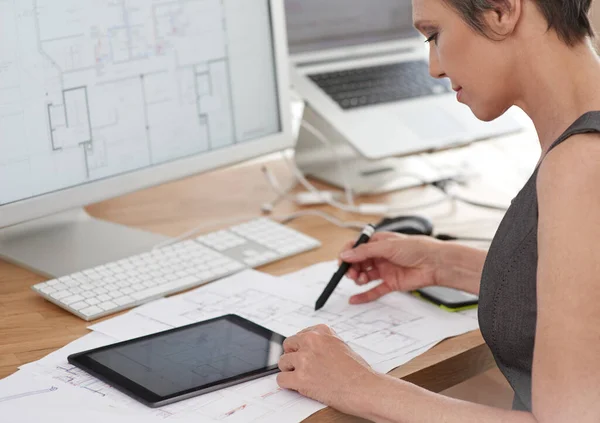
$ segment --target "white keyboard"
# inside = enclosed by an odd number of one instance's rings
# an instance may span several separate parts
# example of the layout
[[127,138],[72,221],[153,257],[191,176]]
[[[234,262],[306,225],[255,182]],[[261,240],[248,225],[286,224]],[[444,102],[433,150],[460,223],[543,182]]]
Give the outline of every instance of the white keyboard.
[[33,290],[55,304],[86,320],[91,320],[142,304],[169,294],[179,292],[212,281],[250,267],[255,267],[319,247],[320,241],[266,218],[260,218],[190,240],[173,244],[165,247],[45,282],[32,286]]

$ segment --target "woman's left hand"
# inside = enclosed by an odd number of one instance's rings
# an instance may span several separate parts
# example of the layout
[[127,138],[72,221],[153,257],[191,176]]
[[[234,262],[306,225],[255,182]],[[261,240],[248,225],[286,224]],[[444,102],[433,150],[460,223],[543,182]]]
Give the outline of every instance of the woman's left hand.
[[294,390],[301,394],[349,414],[358,415],[360,406],[364,407],[368,392],[373,390],[372,385],[377,380],[377,375],[364,360],[349,347],[326,325],[319,325],[305,329],[297,334],[288,338],[284,342],[284,352],[279,361],[280,372],[277,377],[278,384],[283,388]]

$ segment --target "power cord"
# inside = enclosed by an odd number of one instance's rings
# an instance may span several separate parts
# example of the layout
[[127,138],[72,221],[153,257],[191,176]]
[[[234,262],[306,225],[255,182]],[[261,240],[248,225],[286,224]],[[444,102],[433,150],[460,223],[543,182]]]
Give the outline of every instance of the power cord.
[[286,224],[295,219],[306,216],[312,216],[319,217],[339,227],[344,228],[362,231],[367,224],[367,222],[357,221],[343,221],[325,212],[317,210],[306,210],[297,212],[283,218],[280,218],[280,223]]
[[457,183],[457,181],[453,179],[445,179],[431,183],[431,185],[443,192],[453,199],[457,201],[477,207],[482,208],[493,210],[506,212],[508,207],[486,203],[478,202],[456,194],[455,192],[452,192],[452,185]]
[[[283,157],[296,180],[287,188],[282,188],[274,174],[264,165],[261,169],[269,184],[278,196],[272,201],[261,206],[261,211],[265,214],[271,214],[276,204],[285,199],[289,199],[298,202],[298,195],[294,196],[291,192],[295,187],[297,181],[311,194],[314,201],[327,204],[342,211],[364,215],[380,215],[384,216],[394,213],[400,213],[416,209],[431,207],[449,201],[458,201],[475,206],[495,210],[506,211],[505,207],[482,203],[471,200],[450,192],[449,185],[458,181],[451,179],[445,179],[434,182],[424,181],[417,175],[412,175],[425,185],[431,185],[443,193],[443,198],[424,203],[401,207],[392,207],[386,204],[370,203],[354,204],[354,196],[341,160],[334,147],[329,141],[319,130],[309,123],[302,121],[302,126],[311,133],[322,143],[330,147],[343,178],[345,197],[347,204],[337,201],[335,193],[328,191],[321,191],[311,184],[293,161],[283,152]],[[311,216],[322,218],[339,227],[357,230],[362,230],[366,223],[357,221],[343,221],[325,212],[316,210],[305,210],[285,216],[269,216],[274,220],[279,220],[281,224],[286,224],[300,217]],[[239,223],[260,217],[255,215],[249,215],[244,217],[223,220],[200,225],[173,238],[155,245],[153,250],[178,242],[191,237],[202,230],[220,226]],[[487,238],[463,237],[445,234],[437,234],[435,238],[448,241],[456,240],[479,241],[491,241]],[[300,203],[305,205],[309,202],[305,201]]]
[[377,215],[384,216],[391,213],[400,213],[420,208],[426,208],[446,202],[451,197],[444,193],[443,198],[437,199],[433,201],[401,207],[394,207],[386,204],[374,203],[364,203],[356,205],[346,204],[340,202],[328,195],[323,195],[314,185],[309,182],[297,166],[294,161],[284,154],[283,157],[297,180],[306,190],[312,193],[316,196],[323,196],[323,203],[327,204],[342,211],[352,213],[364,215]]
[[442,234],[433,235],[433,237],[439,240],[446,241],[468,241],[487,242],[491,242],[492,238],[475,237],[465,236],[458,236],[445,234],[441,233]]
[[445,197],[430,202],[402,207],[393,207],[386,204],[370,203],[355,204],[352,190],[345,172],[343,163],[333,145],[321,131],[306,121],[302,121],[301,126],[308,131],[323,144],[329,147],[335,159],[343,180],[346,203],[338,201],[335,192],[318,190],[314,185],[309,182],[293,160],[283,152],[283,157],[295,178],[307,191],[294,195],[290,192],[294,184],[285,190],[281,188],[275,176],[265,166],[262,170],[269,183],[279,196],[270,203],[265,203],[260,209],[265,213],[271,213],[277,203],[284,199],[290,199],[300,205],[306,205],[327,204],[342,211],[364,215],[387,215],[395,213],[401,213],[415,209],[431,207],[442,203],[448,200],[457,201],[474,206],[493,210],[506,211],[506,207],[474,201],[459,195],[451,190],[450,182],[462,182],[452,178],[447,178],[434,182],[426,181],[416,174],[409,174],[425,185],[431,185],[443,193]]

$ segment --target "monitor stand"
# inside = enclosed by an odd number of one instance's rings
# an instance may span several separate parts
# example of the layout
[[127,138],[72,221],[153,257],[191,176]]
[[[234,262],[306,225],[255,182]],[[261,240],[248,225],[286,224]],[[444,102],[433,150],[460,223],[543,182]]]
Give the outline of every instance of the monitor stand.
[[87,214],[84,209],[77,209],[9,227],[0,229],[0,257],[48,277],[57,277],[66,275],[150,250],[155,245],[168,239],[167,237],[109,222],[96,219]]
[[304,126],[300,126],[297,143],[295,149],[295,160],[298,167],[303,174],[341,188],[348,184],[355,194],[374,194],[388,192],[417,186],[443,179],[457,176],[462,173],[460,169],[450,167],[443,169],[436,168],[426,158],[427,154],[402,157],[396,157],[377,160],[369,160],[360,155],[342,135],[325,119],[314,111],[309,105],[305,106],[303,120],[316,129],[328,140],[326,144]]

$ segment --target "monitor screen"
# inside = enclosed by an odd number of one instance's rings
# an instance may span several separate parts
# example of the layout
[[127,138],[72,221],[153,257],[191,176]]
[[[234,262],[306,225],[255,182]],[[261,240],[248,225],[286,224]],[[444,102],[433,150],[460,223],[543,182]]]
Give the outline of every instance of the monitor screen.
[[285,6],[288,36],[288,41],[290,53],[298,53],[343,47],[361,44],[388,41],[418,36],[412,25],[412,8],[410,0],[285,0]]
[[276,75],[272,19],[269,0],[255,0],[246,3],[235,0],[201,0],[181,2],[153,2],[149,1],[101,2],[90,0],[9,0],[0,2],[0,206],[179,160],[249,143],[281,131],[282,127]]

